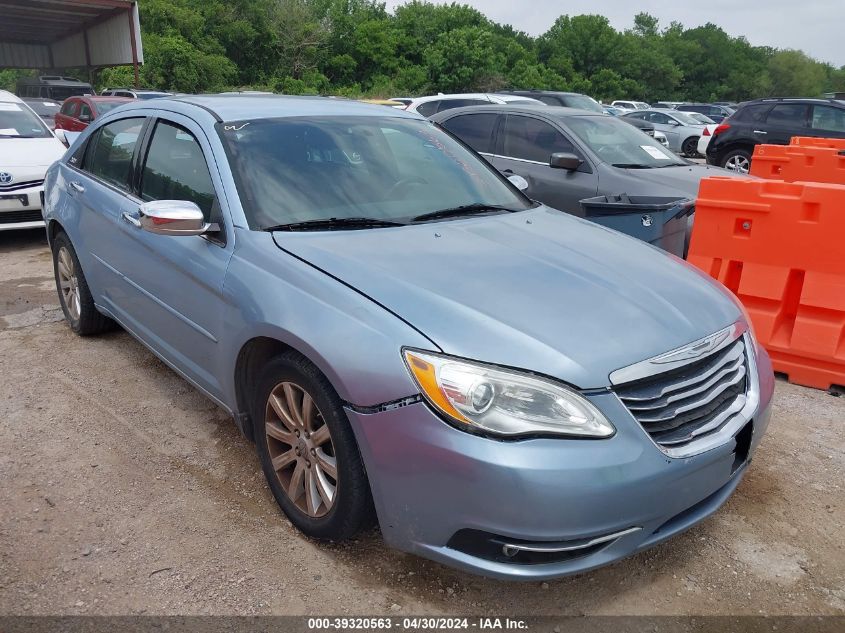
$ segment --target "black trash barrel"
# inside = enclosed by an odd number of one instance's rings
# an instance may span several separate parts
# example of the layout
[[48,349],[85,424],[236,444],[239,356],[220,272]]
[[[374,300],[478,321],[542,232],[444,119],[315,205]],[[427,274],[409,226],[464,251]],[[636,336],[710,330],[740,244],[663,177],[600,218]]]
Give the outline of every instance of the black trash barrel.
[[586,219],[645,241],[674,254],[684,258],[688,220],[695,210],[695,202],[687,198],[651,196],[632,196],[622,195],[600,196],[579,201]]

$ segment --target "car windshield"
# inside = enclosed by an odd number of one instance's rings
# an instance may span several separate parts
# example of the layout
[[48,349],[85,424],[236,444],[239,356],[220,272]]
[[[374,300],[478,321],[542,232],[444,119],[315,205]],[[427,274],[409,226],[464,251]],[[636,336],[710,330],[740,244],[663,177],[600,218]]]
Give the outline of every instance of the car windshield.
[[32,138],[44,138],[52,135],[41,119],[28,108],[18,103],[8,102],[0,102],[0,139],[17,137]]
[[630,124],[615,118],[603,116],[575,116],[567,118],[566,123],[573,133],[603,161],[614,166],[642,168],[655,168],[687,164],[660,144],[660,143]]
[[687,125],[696,125],[700,126],[704,123],[693,116],[693,113],[678,111],[673,111],[672,116],[681,122]]
[[585,95],[567,95],[566,100],[568,107],[577,108],[597,112],[603,112],[602,106],[596,101],[590,97]]
[[126,101],[120,101],[116,102],[112,101],[96,101],[96,107],[98,115],[102,115],[126,103]]
[[393,222],[402,222],[429,213],[467,206],[477,210],[480,206],[518,210],[530,209],[534,204],[505,181],[489,164],[431,123],[422,120],[375,116],[293,117],[225,122],[217,125],[235,171],[237,185],[250,227],[254,229],[293,223],[354,218]]
[[28,100],[25,100],[26,104],[37,114],[42,117],[52,117],[59,112],[61,105],[55,101],[45,100],[32,99]]
[[697,121],[706,125],[714,124],[715,122],[707,116],[703,114],[695,112],[690,112],[688,115]]

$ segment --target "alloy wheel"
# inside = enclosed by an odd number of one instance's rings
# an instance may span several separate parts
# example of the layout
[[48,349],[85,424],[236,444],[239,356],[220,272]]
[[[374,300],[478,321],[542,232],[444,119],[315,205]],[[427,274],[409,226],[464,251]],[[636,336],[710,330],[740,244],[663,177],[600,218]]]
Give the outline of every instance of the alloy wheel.
[[725,164],[725,169],[736,172],[746,174],[749,172],[750,166],[750,160],[746,157],[742,155],[735,155],[728,158]]
[[332,509],[337,496],[338,478],[336,456],[330,432],[320,411],[310,394],[297,384],[290,382],[283,382],[274,387],[268,398],[265,415],[265,435],[273,470],[286,495],[306,515],[313,518],[323,517]]
[[57,264],[59,280],[63,301],[68,312],[72,320],[76,321],[80,318],[81,310],[81,301],[79,288],[79,284],[73,259],[69,251],[66,247],[62,246],[59,250],[57,258]]

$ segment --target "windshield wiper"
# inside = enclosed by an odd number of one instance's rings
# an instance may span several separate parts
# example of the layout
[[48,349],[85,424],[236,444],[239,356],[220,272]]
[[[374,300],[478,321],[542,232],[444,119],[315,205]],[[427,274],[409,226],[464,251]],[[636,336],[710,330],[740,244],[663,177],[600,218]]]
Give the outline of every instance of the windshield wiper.
[[261,231],[304,231],[358,229],[403,226],[403,223],[394,221],[365,217],[336,218],[332,218],[309,220],[269,226],[265,227],[261,227]]
[[631,163],[616,163],[611,165],[614,167],[629,169],[649,169],[655,166],[645,164]]
[[518,212],[519,210],[500,205],[495,205],[479,203],[475,203],[449,208],[422,214],[412,218],[410,222],[415,223],[448,218],[474,215],[499,211],[503,211],[511,213]]

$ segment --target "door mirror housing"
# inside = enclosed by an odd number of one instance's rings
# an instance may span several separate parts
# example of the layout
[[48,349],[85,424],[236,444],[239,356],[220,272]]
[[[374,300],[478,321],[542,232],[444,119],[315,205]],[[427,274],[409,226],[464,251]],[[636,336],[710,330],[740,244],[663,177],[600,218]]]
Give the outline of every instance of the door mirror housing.
[[67,147],[68,147],[70,143],[67,138],[63,129],[59,128],[54,129],[54,136]]
[[677,120],[671,119],[668,121],[668,125],[672,126],[673,127],[677,127],[681,125]]
[[206,222],[201,210],[194,202],[182,200],[159,200],[143,203],[139,209],[139,215],[140,227],[144,230],[156,234],[176,236],[193,236],[218,231],[217,225]]
[[508,181],[513,185],[520,191],[525,191],[528,189],[529,185],[528,181],[523,177],[519,175],[514,174],[508,176]]
[[77,117],[79,121],[85,123],[90,123],[91,121],[91,116],[87,114],[81,114]]
[[569,171],[575,171],[582,165],[584,161],[574,154],[570,153],[553,153],[549,160],[549,166],[553,168],[562,169]]

